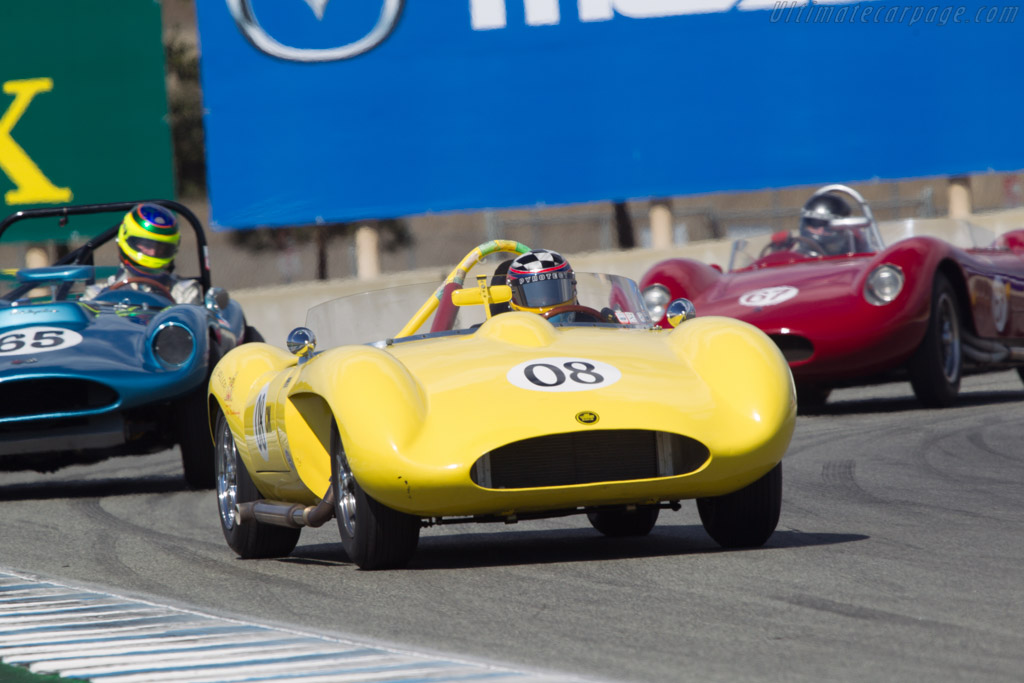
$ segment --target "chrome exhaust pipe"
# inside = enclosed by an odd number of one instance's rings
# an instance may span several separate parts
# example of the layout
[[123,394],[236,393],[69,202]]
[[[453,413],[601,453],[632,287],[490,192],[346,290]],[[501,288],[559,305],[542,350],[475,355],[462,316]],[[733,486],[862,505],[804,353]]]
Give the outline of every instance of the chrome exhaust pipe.
[[962,348],[963,354],[971,360],[980,363],[998,363],[1008,360],[1008,353],[1005,348],[1000,351],[996,351],[992,352],[980,350],[974,347],[965,344]]
[[963,349],[965,355],[974,361],[987,363],[1014,362],[1024,361],[1024,347],[1007,345],[998,341],[981,339],[963,329],[960,334],[964,342]]
[[1006,348],[1004,344],[994,340],[988,340],[980,338],[965,329],[961,328],[961,337],[966,344],[980,351],[996,354],[1005,352]]
[[254,521],[272,525],[294,528],[311,527],[319,527],[329,520],[334,517],[334,489],[332,485],[328,490],[322,501],[314,506],[304,506],[300,504],[268,500],[264,499],[238,504],[236,508],[235,518],[238,523]]

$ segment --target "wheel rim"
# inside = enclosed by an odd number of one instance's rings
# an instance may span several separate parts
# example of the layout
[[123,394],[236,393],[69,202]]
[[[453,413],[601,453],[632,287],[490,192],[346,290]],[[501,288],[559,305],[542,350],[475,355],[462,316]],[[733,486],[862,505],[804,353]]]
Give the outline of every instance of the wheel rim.
[[344,526],[349,536],[355,537],[356,511],[355,479],[348,464],[344,449],[339,440],[338,451],[336,456],[338,474],[338,518]]
[[227,420],[222,420],[216,444],[216,483],[219,507],[222,523],[226,529],[232,529],[235,524],[235,513],[237,509],[237,450]]
[[956,311],[954,302],[948,295],[944,294],[940,297],[938,309],[939,317],[939,335],[941,346],[941,352],[944,376],[947,382],[952,383],[958,380],[961,355],[960,337]]

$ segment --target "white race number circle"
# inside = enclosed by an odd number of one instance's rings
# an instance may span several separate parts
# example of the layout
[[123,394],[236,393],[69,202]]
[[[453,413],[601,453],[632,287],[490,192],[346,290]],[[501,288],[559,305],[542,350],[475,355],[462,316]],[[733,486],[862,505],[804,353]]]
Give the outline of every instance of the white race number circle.
[[0,334],[0,357],[35,354],[65,349],[80,344],[83,339],[82,335],[73,330],[63,328],[44,326],[33,326],[18,329]]
[[741,295],[738,301],[741,305],[752,307],[759,307],[776,305],[792,299],[797,295],[799,290],[795,287],[789,286],[779,286],[750,291]]
[[508,381],[516,387],[533,391],[558,392],[574,392],[594,390],[612,385],[621,378],[621,373],[615,366],[599,361],[576,357],[551,357],[530,360],[519,364],[510,369],[507,374]]

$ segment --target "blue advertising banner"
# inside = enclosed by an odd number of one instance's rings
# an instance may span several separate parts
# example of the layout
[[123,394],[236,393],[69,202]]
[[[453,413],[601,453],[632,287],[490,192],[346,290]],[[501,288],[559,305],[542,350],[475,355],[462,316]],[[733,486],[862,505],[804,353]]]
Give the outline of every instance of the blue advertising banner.
[[1016,5],[952,5],[743,0],[211,0],[197,3],[201,45],[209,188],[214,226],[236,228],[380,218],[436,211],[559,204],[810,184],[1024,169],[1022,54],[1024,23]]

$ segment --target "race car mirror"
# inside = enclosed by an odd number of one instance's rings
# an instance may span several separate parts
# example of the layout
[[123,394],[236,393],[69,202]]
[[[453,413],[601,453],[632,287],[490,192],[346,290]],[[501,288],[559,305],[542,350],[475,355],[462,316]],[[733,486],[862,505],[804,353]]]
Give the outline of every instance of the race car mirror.
[[507,285],[497,285],[483,288],[466,288],[455,290],[452,294],[452,302],[457,306],[479,305],[485,303],[504,303],[511,300],[511,288]]
[[689,300],[684,298],[680,298],[672,301],[666,309],[666,321],[674,328],[685,321],[696,317],[696,312],[694,304]]
[[301,359],[308,359],[312,354],[316,345],[316,337],[311,329],[304,327],[299,327],[292,330],[288,336],[286,344],[289,351]]
[[212,287],[205,296],[204,301],[206,308],[212,310],[223,310],[227,308],[230,302],[230,297],[228,293],[225,289],[218,287]]

